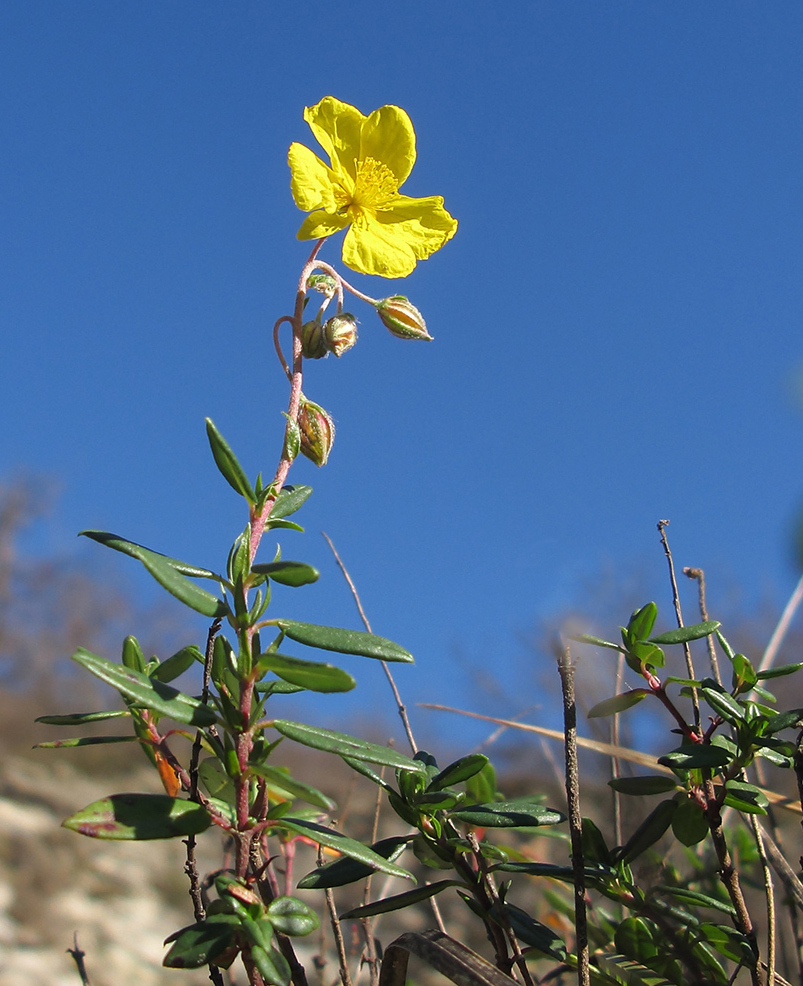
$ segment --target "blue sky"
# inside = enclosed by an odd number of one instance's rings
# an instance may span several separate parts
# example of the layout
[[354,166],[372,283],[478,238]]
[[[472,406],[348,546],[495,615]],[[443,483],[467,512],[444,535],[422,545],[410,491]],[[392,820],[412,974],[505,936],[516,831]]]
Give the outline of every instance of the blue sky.
[[[738,582],[747,608],[768,597],[780,608],[795,582],[788,532],[803,499],[799,452],[803,418],[790,393],[801,363],[803,95],[800,49],[803,9],[795,3],[652,2],[407,3],[396,10],[365,0],[333,6],[259,2],[39,0],[0,9],[0,313],[4,343],[2,477],[26,468],[56,478],[62,491],[46,524],[28,534],[27,550],[99,560],[102,548],[73,539],[82,527],[106,528],[188,561],[218,567],[246,518],[208,455],[202,419],[211,415],[251,473],[273,474],[287,392],[269,340],[273,321],[289,311],[308,246],[294,239],[302,217],[291,200],[286,155],[290,141],[312,142],[302,111],[328,93],[368,111],[388,102],[405,107],[417,129],[419,159],[404,190],[412,195],[440,194],[460,225],[455,238],[404,282],[352,278],[374,297],[403,291],[426,314],[434,344],[399,343],[359,304],[360,342],[345,358],[309,365],[304,391],[331,411],[339,429],[332,459],[323,471],[301,460],[291,476],[316,488],[300,519],[308,533],[283,537],[283,554],[318,564],[323,576],[316,586],[275,597],[275,613],[354,627],[357,615],[318,531],[329,532],[356,580],[375,630],[409,646],[419,667],[398,672],[405,700],[482,704],[454,653],[463,652],[504,680],[522,674],[521,632],[573,604],[604,569],[625,581],[644,572],[643,601],[655,596],[668,626],[670,601],[654,524],[665,516],[678,564],[705,567],[715,616],[717,593]],[[385,716],[391,708],[377,667],[345,661],[362,683],[346,708]],[[116,555],[105,572],[125,569],[135,591],[151,599],[147,576]],[[526,707],[544,700],[528,684],[510,687]],[[321,257],[337,264],[340,243],[332,242]]]

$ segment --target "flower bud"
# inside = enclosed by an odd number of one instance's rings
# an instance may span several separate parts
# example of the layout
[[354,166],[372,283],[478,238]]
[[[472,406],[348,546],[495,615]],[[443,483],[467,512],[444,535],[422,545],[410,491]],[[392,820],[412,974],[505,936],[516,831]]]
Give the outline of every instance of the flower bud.
[[324,273],[310,274],[307,283],[307,290],[315,290],[329,298],[333,297],[337,288],[337,284],[335,280],[331,275]]
[[391,296],[376,303],[376,309],[383,323],[393,335],[399,338],[433,341],[427,330],[425,320],[419,311],[403,296]]
[[333,444],[335,432],[334,424],[330,416],[320,405],[308,400],[302,395],[300,408],[297,420],[300,434],[300,451],[317,466],[322,466],[326,464]]
[[330,318],[323,324],[323,336],[325,348],[339,358],[344,353],[354,346],[357,340],[356,319],[350,313],[341,313]]
[[303,323],[301,334],[302,353],[305,358],[312,359],[319,359],[329,355],[324,336],[324,327],[318,319]]

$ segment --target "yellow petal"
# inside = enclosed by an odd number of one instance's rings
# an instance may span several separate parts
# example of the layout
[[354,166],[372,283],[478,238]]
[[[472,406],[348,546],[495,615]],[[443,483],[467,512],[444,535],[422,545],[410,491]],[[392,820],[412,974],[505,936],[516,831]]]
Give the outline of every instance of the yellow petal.
[[395,105],[386,105],[376,110],[366,119],[362,126],[359,153],[360,160],[370,157],[386,165],[397,178],[398,185],[402,184],[410,174],[416,158],[415,132],[411,120],[405,111]]
[[299,240],[317,239],[330,235],[343,229],[350,221],[347,216],[334,214],[320,210],[313,212],[307,216],[297,234]]
[[291,191],[297,206],[304,211],[310,211],[321,208],[334,212],[337,207],[334,194],[334,187],[339,181],[339,177],[308,148],[294,141],[289,148],[288,161],[291,171]]
[[345,172],[354,180],[356,173],[356,160],[359,153],[361,128],[366,117],[356,108],[331,96],[326,96],[315,106],[305,108],[304,117],[315,137],[329,156],[334,170]]
[[397,194],[388,207],[380,207],[374,216],[377,222],[387,225],[409,244],[418,259],[424,259],[444,245],[455,233],[458,223],[443,206],[443,198],[439,196],[416,198]]
[[416,257],[411,248],[396,235],[396,229],[367,219],[358,230],[353,224],[347,232],[343,243],[342,254],[343,262],[352,269],[361,273],[393,278],[405,277],[412,272],[416,265]]

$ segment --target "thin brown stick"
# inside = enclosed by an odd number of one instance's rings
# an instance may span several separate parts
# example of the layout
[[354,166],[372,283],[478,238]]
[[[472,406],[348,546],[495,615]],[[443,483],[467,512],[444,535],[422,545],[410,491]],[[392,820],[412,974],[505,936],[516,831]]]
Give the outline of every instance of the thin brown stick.
[[81,950],[78,943],[77,932],[74,932],[74,940],[73,942],[74,948],[65,950],[70,954],[76,965],[78,973],[80,977],[82,986],[90,986],[90,981],[85,966],[84,960],[86,953]]
[[566,777],[565,781],[571,841],[571,854],[574,878],[574,892],[578,986],[590,986],[589,956],[584,857],[582,843],[582,819],[580,809],[580,798],[577,744],[576,704],[574,687],[575,665],[572,661],[568,647],[564,647],[558,655],[558,668],[561,681],[563,700]]
[[[343,986],[352,986],[352,981],[348,966],[348,959],[340,921],[337,914],[333,893],[330,887],[325,890],[326,903],[338,955],[340,979]],[[319,856],[319,866],[322,861]]]
[[[684,567],[683,572],[687,577],[698,582],[698,593],[699,609],[702,621],[707,622],[709,618],[707,608],[705,578],[703,568]],[[709,634],[706,638],[712,675],[718,684],[722,684],[715,647],[713,640],[713,635]]]
[[[612,798],[614,837],[616,845],[623,845],[621,802],[621,794],[612,786]],[[617,712],[611,719],[610,736],[611,744],[617,748],[620,744],[620,716]],[[624,654],[620,651],[617,656],[617,661],[615,695],[620,692],[624,676]],[[621,766],[618,756],[613,756],[610,761],[611,765],[611,777],[615,780],[621,776]]]
[[[410,725],[406,708],[386,661],[381,662],[392,691],[408,742],[414,754],[418,749]],[[331,539],[325,532],[321,532],[329,547],[351,591],[363,624],[369,633],[373,633],[371,626],[364,611],[356,588]]]
[[[658,521],[657,526],[668,565],[674,605],[678,627],[684,627],[683,618],[673,560],[665,530],[670,522],[667,518]],[[695,725],[699,734],[700,728],[700,715],[699,702],[696,688],[692,687],[691,691]],[[689,678],[695,679],[695,675],[690,647],[687,641],[683,643],[687,671]]]
[[755,814],[749,814],[748,818],[750,826],[753,832],[761,864],[767,908],[767,984],[773,984],[775,977],[776,953],[776,915],[774,890],[770,868],[761,827]]

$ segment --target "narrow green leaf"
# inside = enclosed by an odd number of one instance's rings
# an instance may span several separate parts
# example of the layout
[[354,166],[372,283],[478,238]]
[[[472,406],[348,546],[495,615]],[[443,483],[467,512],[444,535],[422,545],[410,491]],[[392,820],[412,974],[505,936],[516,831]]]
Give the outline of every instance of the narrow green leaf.
[[647,688],[637,688],[615,696],[596,704],[587,713],[588,718],[604,717],[619,713],[637,704],[651,692]]
[[306,837],[319,844],[335,850],[350,858],[366,864],[373,869],[395,876],[415,881],[413,877],[408,871],[384,858],[370,848],[331,829],[313,822],[296,817],[283,817],[274,825],[274,830],[284,830]]
[[689,798],[685,798],[678,803],[677,809],[672,818],[672,827],[673,833],[680,843],[688,847],[696,845],[706,837],[710,830],[706,819],[700,806]]
[[332,811],[337,807],[335,802],[316,788],[297,780],[289,775],[286,768],[275,767],[268,764],[254,764],[249,767],[251,772],[267,780],[274,797],[278,795],[291,799],[301,799],[314,806],[327,811]]
[[621,777],[612,779],[608,781],[609,786],[620,793],[625,795],[644,796],[667,793],[678,789],[678,784],[675,779],[666,775],[657,774],[628,777]]
[[149,677],[162,682],[169,682],[180,676],[196,662],[204,663],[204,657],[199,648],[193,644],[183,648],[161,663]]
[[672,799],[661,802],[637,829],[628,841],[619,851],[618,857],[626,862],[630,863],[661,838],[669,827],[677,807],[677,803]]
[[688,642],[708,636],[716,631],[721,624],[717,621],[707,621],[689,626],[677,628],[649,638],[650,643],[661,645],[668,645]]
[[289,986],[292,976],[292,971],[286,958],[274,947],[264,948],[260,945],[254,943],[251,948],[251,957],[265,983],[269,986]]
[[209,442],[216,465],[223,476],[234,490],[245,498],[252,506],[256,501],[257,497],[246,475],[234,453],[210,418],[206,418],[206,429]]
[[683,887],[677,887],[665,885],[656,885],[653,892],[672,897],[684,903],[713,908],[734,917],[736,916],[736,911],[729,903]]
[[117,690],[125,697],[140,705],[180,722],[197,726],[208,726],[216,721],[215,714],[198,700],[182,693],[171,686],[151,679],[131,669],[121,667],[80,647],[71,658]]
[[226,772],[223,766],[217,759],[207,758],[200,763],[198,770],[199,779],[207,793],[212,797],[225,802],[230,805],[234,804],[236,797],[234,782]]
[[160,585],[190,608],[210,618],[216,618],[226,614],[227,608],[223,601],[190,581],[186,576],[200,577],[218,579],[211,571],[190,566],[115,535],[99,531],[82,531],[80,534],[139,560]]
[[282,720],[275,720],[270,724],[282,734],[306,746],[334,753],[340,756],[422,774],[426,774],[426,768],[421,762],[414,760],[395,750],[359,739],[350,735],[332,731],[319,727]]
[[368,917],[401,909],[431,898],[452,886],[461,887],[467,891],[471,889],[464,882],[456,880],[443,880],[416,888],[412,890],[369,904],[356,907],[342,914],[340,918],[349,920]]
[[73,748],[86,746],[132,742],[137,741],[137,737],[132,735],[125,736],[79,737],[39,743],[34,746],[35,749]]
[[399,645],[383,637],[366,632],[299,622],[280,618],[274,622],[292,640],[316,648],[390,661],[410,663],[414,661],[412,655]]
[[653,970],[625,956],[598,952],[594,957],[595,962],[603,973],[618,982],[627,984],[627,986],[679,986]]
[[345,692],[353,689],[356,684],[355,679],[345,671],[331,664],[314,662],[276,653],[267,653],[260,656],[256,666],[260,674],[270,671],[292,684],[314,692],[323,693]]
[[803,709],[794,709],[785,713],[768,716],[768,722],[766,732],[768,735],[772,735],[784,729],[794,727],[798,727],[803,719]]
[[647,640],[654,626],[657,615],[657,608],[655,602],[650,602],[632,614],[626,631],[633,641]]
[[64,715],[41,716],[35,719],[35,722],[52,725],[65,726],[79,725],[116,718],[129,717],[131,713],[127,710],[115,710],[113,711],[107,711],[88,713],[79,713]]
[[451,813],[449,818],[458,820],[474,826],[489,828],[526,827],[557,824],[565,820],[565,816],[559,812],[546,807],[527,798],[467,806]]
[[765,680],[788,675],[797,671],[803,666],[803,662],[799,662],[770,668],[756,673],[757,680]]
[[[347,857],[343,857],[330,862],[309,873],[300,880],[297,885],[299,889],[325,889],[343,886],[356,882],[369,876],[375,872],[374,868]],[[402,836],[387,838],[374,843],[370,848],[381,857],[393,862],[402,855],[411,837]]]
[[749,968],[755,968],[757,957],[749,941],[746,937],[727,926],[710,923],[705,923],[700,925],[698,932],[705,942],[709,944],[715,951],[736,962],[744,963]]
[[428,790],[437,791],[447,787],[467,780],[482,771],[489,762],[488,758],[481,754],[469,754],[452,763],[437,774],[429,784]]
[[305,936],[316,930],[320,923],[317,915],[309,906],[296,898],[291,896],[280,896],[272,901],[267,908],[266,915],[267,919],[276,931],[291,937]]
[[510,926],[518,939],[523,943],[555,959],[562,961],[566,959],[567,953],[565,943],[557,936],[553,930],[533,919],[527,912],[516,906],[505,902],[502,907]]
[[257,574],[266,575],[274,581],[285,586],[298,587],[316,582],[319,578],[320,572],[312,566],[301,562],[285,560],[275,562],[253,564],[251,570]]
[[168,968],[185,969],[195,969],[213,963],[233,944],[235,934],[241,923],[236,915],[216,914],[208,920],[181,929],[166,939],[166,943],[175,942],[163,960],[163,965]]
[[210,826],[211,818],[203,806],[191,801],[173,798],[163,795],[141,794],[121,794],[98,800],[71,816],[62,823],[64,827],[90,837],[113,840],[144,840],[163,839],[198,834]]
[[269,517],[269,523],[289,516],[298,510],[313,492],[312,487],[305,485],[293,486],[288,484],[281,491],[271,510]]
[[747,783],[735,780],[729,780],[725,782],[726,796],[723,803],[747,814],[765,814],[769,803],[767,797],[759,788]]
[[715,768],[724,766],[731,762],[732,756],[728,751],[720,747],[706,744],[685,744],[665,755],[659,758],[657,762],[672,769],[688,770],[698,768]]
[[744,706],[726,692],[712,687],[704,687],[699,689],[707,702],[721,718],[730,723],[743,722],[745,717],[745,711]]

